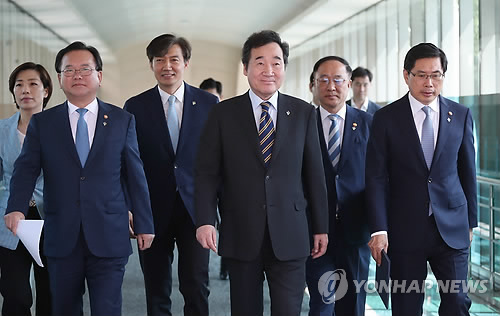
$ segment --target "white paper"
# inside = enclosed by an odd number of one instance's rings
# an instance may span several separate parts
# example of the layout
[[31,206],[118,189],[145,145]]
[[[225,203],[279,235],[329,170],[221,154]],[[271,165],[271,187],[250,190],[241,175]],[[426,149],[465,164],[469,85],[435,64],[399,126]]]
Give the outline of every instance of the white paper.
[[19,220],[17,230],[17,235],[36,262],[39,266],[44,267],[40,256],[39,248],[41,233],[44,222],[43,220]]

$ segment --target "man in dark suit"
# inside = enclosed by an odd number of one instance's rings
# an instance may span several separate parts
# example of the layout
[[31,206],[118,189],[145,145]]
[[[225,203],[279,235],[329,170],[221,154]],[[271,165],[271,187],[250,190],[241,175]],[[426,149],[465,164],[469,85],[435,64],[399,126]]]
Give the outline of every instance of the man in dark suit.
[[[421,315],[424,296],[423,289],[429,263],[437,280],[444,283],[459,282],[459,286],[452,291],[440,288],[441,303],[439,309],[439,315],[467,315],[471,303],[462,285],[467,279],[469,246],[472,239],[472,228],[477,226],[476,174],[472,116],[469,109],[440,95],[447,66],[446,56],[442,50],[430,43],[421,43],[411,48],[405,57],[403,74],[410,92],[400,99],[376,112],[367,149],[366,178],[366,187],[369,221],[372,237],[369,243],[373,257],[380,265],[382,248],[388,252],[391,262],[391,278],[393,282],[392,301],[393,315]],[[416,282],[420,289],[409,287]]]
[[203,249],[196,239],[196,223],[194,215],[194,165],[200,134],[212,105],[218,102],[218,97],[187,84],[183,80],[184,71],[187,69],[191,55],[191,45],[183,38],[168,34],[164,34],[153,39],[146,49],[151,68],[157,81],[156,86],[126,101],[124,109],[135,115],[140,154],[148,183],[155,226],[156,238],[151,248],[139,252],[140,260],[145,282],[147,307],[148,316],[171,315],[172,267],[175,243],[177,245],[179,257],[178,262],[179,289],[184,298],[184,315],[209,315],[208,302],[208,274],[209,250]]
[[67,98],[67,102],[32,116],[22,151],[16,162],[10,186],[11,190],[5,219],[7,227],[15,233],[19,219],[24,219],[34,187],[36,178],[43,172],[45,186],[44,191],[45,228],[44,251],[47,258],[53,303],[53,314],[59,316],[76,316],[81,314],[85,279],[89,289],[92,315],[121,315],[121,289],[125,267],[132,250],[129,238],[128,209],[134,214],[134,226],[140,249],[144,250],[152,244],[153,223],[146,181],[138,149],[133,116],[119,108],[96,99],[96,95],[102,79],[102,61],[97,50],[80,42],[74,42],[57,53],[55,65],[61,87]]
[[370,70],[366,68],[361,67],[357,67],[352,73],[351,77],[353,97],[345,103],[349,105],[373,115],[381,106],[373,102],[368,99],[368,93],[371,87],[373,76]]
[[[275,31],[261,31],[250,36],[243,46],[242,61],[250,87],[248,93],[218,103],[211,112],[201,137],[196,166],[195,189],[195,203],[197,223],[197,237],[202,246],[216,251],[216,233],[215,228],[217,197],[221,216],[219,254],[228,260],[232,315],[263,315],[263,288],[264,272],[269,284],[271,303],[271,315],[285,315],[294,316],[300,314],[305,280],[305,261],[310,253],[315,258],[321,256],[326,251],[328,223],[326,191],[321,161],[315,109],[304,101],[277,92],[282,82],[288,58],[288,46]],[[311,214],[314,245],[311,253],[306,212],[308,204]]]
[[[370,251],[368,247],[369,233],[365,210],[365,165],[366,149],[372,117],[367,113],[346,105],[345,101],[351,84],[350,79],[352,71],[347,61],[337,56],[327,56],[317,61],[313,68],[315,88],[315,98],[319,100],[319,107],[317,111],[318,130],[328,195],[329,219],[329,244],[325,255],[317,259],[308,258],[306,268],[306,276],[310,297],[309,304],[310,308],[309,315],[338,315],[355,316],[364,315],[365,310],[366,292],[362,286],[357,294],[354,280],[360,284],[367,281],[370,256]],[[339,293],[334,297],[334,289],[320,288],[317,283],[325,273],[337,269],[344,270],[348,286],[345,295]]]

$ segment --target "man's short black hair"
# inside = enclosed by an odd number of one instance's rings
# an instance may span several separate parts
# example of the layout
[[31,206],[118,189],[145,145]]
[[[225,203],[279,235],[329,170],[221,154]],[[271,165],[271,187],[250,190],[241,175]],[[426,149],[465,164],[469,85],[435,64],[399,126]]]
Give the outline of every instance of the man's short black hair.
[[289,43],[282,41],[278,33],[274,31],[270,30],[264,30],[259,32],[253,33],[245,42],[242,51],[242,62],[245,68],[247,69],[250,58],[251,51],[252,49],[261,47],[270,43],[277,43],[280,47],[282,49],[285,68],[288,63],[289,49]]
[[351,76],[352,72],[352,69],[347,61],[341,57],[337,56],[326,56],[317,61],[313,67],[313,71],[312,75],[314,75],[318,70],[322,63],[323,64],[325,62],[335,60],[333,61],[337,61],[345,65],[346,70],[349,76]]
[[314,85],[315,75],[316,72],[314,71],[312,71],[310,75],[309,82],[310,84]]
[[153,39],[149,44],[146,49],[146,53],[150,63],[151,63],[154,57],[162,57],[166,54],[171,47],[177,44],[181,48],[184,61],[185,62],[189,61],[191,57],[191,46],[189,42],[185,38],[181,37],[177,37],[171,34],[162,34]]
[[222,93],[222,86],[221,82],[218,81],[213,79],[214,78],[207,78],[200,84],[199,88],[203,90],[215,89],[218,94],[221,95]]
[[44,109],[49,101],[53,91],[53,87],[51,78],[48,72],[41,64],[37,64],[32,62],[26,62],[16,67],[12,72],[9,77],[9,90],[14,97],[14,101],[16,104],[16,106],[19,110],[19,106],[16,101],[15,96],[14,90],[16,81],[18,76],[20,72],[27,70],[34,70],[38,72],[41,81],[44,89],[47,89],[47,96],[43,100],[42,110]]
[[55,63],[55,69],[58,74],[63,70],[60,69],[63,57],[68,53],[72,51],[83,50],[89,51],[93,56],[96,64],[95,69],[97,71],[102,71],[103,63],[100,55],[98,51],[95,47],[86,45],[84,42],[77,41],[70,44],[58,52],[56,56]]
[[404,62],[404,68],[408,73],[412,70],[415,64],[418,59],[429,58],[436,58],[436,57],[440,58],[443,71],[445,74],[447,70],[447,58],[443,50],[431,43],[421,43],[414,46],[410,49],[406,55]]
[[352,71],[351,79],[353,82],[355,78],[361,78],[368,77],[370,83],[372,81],[373,77],[373,75],[369,69],[362,67],[358,67]]

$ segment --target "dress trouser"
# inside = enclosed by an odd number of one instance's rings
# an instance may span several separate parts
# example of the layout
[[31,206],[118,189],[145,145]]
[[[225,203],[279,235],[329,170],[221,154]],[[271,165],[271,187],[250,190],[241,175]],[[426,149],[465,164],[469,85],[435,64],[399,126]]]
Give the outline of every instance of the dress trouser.
[[[47,316],[51,315],[51,298],[49,286],[49,279],[46,260],[44,256],[41,256],[44,268],[38,266],[20,240],[17,247],[14,251],[0,246],[0,292],[3,297],[2,316],[22,316],[31,315],[31,308],[33,301],[30,280],[31,268],[33,265],[35,281],[36,296],[35,315],[40,316]],[[31,206],[25,219],[40,219],[37,208]],[[40,253],[43,253],[43,231],[42,233],[40,247]]]

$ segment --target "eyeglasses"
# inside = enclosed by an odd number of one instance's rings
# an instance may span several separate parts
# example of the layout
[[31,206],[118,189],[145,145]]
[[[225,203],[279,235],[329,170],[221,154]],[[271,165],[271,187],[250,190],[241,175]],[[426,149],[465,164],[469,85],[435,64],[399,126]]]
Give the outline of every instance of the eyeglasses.
[[348,79],[340,78],[336,78],[330,79],[327,77],[322,77],[317,79],[318,83],[323,86],[327,86],[331,83],[329,82],[333,82],[335,86],[339,87],[343,85],[343,83]]
[[67,77],[73,77],[76,73],[80,73],[81,76],[89,76],[92,72],[95,69],[88,67],[83,67],[85,68],[77,69],[72,69],[70,68],[62,70],[63,75]]
[[439,81],[443,80],[444,76],[444,74],[439,72],[431,73],[433,74],[419,73],[415,74],[410,71],[409,72],[410,74],[414,76],[417,80],[421,81],[428,80],[430,77],[432,81]]

